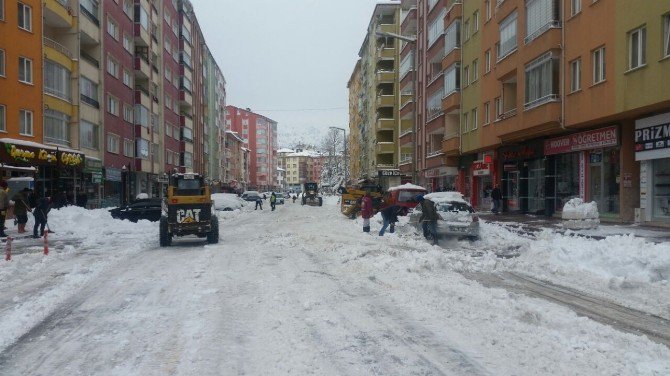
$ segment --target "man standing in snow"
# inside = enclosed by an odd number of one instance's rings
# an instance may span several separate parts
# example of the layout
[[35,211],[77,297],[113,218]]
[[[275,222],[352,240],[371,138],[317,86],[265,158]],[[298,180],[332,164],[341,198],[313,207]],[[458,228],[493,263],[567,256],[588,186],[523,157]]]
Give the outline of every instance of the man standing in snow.
[[369,190],[368,192],[367,190],[361,202],[361,213],[363,220],[363,232],[370,232],[370,219],[373,215],[373,205]]
[[0,237],[7,237],[4,231],[5,225],[5,220],[7,213],[8,208],[9,210],[9,199],[7,190],[7,182],[3,180],[0,183]]
[[272,192],[270,198],[271,211],[274,211],[276,207],[276,196],[275,192]]
[[439,217],[436,210],[434,202],[429,199],[424,198],[424,195],[419,195],[416,200],[420,202],[421,206],[422,213],[419,219],[422,225],[424,236],[430,235],[433,240],[433,245],[438,245],[437,224],[437,220]]
[[30,188],[25,187],[20,191],[15,194],[12,198],[14,202],[14,214],[15,214],[18,226],[18,233],[26,233],[25,227],[28,220],[27,212],[31,210],[28,203],[28,196],[31,191]]
[[383,236],[387,227],[390,225],[390,232],[394,233],[395,222],[398,222],[398,216],[406,214],[406,208],[396,205],[391,205],[381,211],[383,221],[383,225],[379,233],[379,236]]
[[502,200],[502,196],[499,184],[496,183],[495,186],[491,192],[491,198],[493,203],[493,207],[491,211],[495,214],[499,214]]
[[262,211],[262,198],[259,196],[257,196],[256,199],[255,204],[256,202],[255,209],[256,210],[258,210],[259,206]]
[[[50,201],[50,197],[42,197],[37,200],[37,205],[33,211],[35,222],[33,230],[33,237],[36,238],[43,236],[46,224],[47,224],[47,217],[49,212],[51,208]],[[37,231],[39,226],[40,230],[39,237]]]

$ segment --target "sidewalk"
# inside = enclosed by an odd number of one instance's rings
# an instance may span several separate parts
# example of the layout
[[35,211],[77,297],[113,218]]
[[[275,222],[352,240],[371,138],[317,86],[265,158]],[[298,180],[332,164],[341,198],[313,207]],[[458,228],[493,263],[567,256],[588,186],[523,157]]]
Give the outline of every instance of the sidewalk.
[[[571,233],[595,239],[601,239],[608,236],[632,234],[637,237],[641,237],[653,243],[670,242],[670,230],[663,228],[638,224],[617,223],[609,222],[601,222],[598,228],[592,229],[575,230],[569,229]],[[477,212],[477,215],[482,219],[488,222],[495,222],[504,224],[508,226],[518,225],[518,230],[522,232],[531,233],[535,233],[540,231],[545,228],[551,228],[561,232],[569,231],[562,226],[563,222],[560,218],[529,214],[503,213],[498,215],[488,212]]]

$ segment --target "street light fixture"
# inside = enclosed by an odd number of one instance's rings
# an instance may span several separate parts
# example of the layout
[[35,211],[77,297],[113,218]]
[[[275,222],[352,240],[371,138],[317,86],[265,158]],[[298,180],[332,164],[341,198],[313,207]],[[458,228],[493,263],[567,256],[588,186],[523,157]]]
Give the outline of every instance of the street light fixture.
[[332,126],[328,127],[331,129],[340,130],[343,132],[344,152],[344,173],[345,185],[348,184],[348,164],[347,159],[348,161],[347,155],[348,157],[347,144],[346,133],[346,129],[338,127]]
[[398,39],[414,45],[413,52],[413,94],[412,92],[414,110],[412,146],[413,147],[412,172],[412,182],[418,185],[417,166],[418,161],[417,154],[417,100],[417,93],[418,89],[417,82],[417,77],[418,73],[417,68],[417,51],[416,46],[417,38],[386,32],[376,31],[376,37],[384,37]]

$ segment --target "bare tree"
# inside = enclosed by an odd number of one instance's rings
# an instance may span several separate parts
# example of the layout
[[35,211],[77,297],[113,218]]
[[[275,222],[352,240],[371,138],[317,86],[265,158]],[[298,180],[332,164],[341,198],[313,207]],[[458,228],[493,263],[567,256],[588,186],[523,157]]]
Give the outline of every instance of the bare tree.
[[344,177],[344,140],[341,132],[336,129],[329,129],[328,133],[326,134],[321,143],[321,150],[327,157],[323,166],[322,176],[321,180],[323,184],[327,184],[332,187],[340,184]]

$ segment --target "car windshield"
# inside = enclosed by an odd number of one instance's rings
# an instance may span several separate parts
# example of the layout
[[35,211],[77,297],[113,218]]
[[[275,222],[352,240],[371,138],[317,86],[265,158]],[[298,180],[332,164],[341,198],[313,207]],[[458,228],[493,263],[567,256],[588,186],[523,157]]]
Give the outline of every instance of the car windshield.
[[413,191],[404,191],[402,190],[398,192],[398,197],[397,201],[400,202],[415,203],[417,202],[416,197],[421,192]]
[[466,203],[460,202],[443,202],[445,203],[440,203],[436,205],[437,210],[443,212],[461,212],[474,213],[474,209]]

